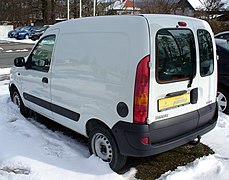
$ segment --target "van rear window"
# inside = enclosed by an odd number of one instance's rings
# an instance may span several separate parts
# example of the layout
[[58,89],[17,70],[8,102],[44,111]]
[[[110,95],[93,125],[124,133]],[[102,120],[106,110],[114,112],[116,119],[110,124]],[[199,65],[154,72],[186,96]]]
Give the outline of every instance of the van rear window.
[[157,74],[157,81],[160,83],[165,83],[184,80],[191,78],[195,75],[196,71],[196,53],[195,48],[194,37],[192,31],[188,29],[162,29],[158,31],[156,39],[156,52]]
[[205,76],[211,75],[213,73],[214,67],[214,62],[213,47],[212,40],[211,36],[209,32],[205,30],[199,30],[197,31],[198,37],[199,48],[200,60],[200,73],[202,77]]

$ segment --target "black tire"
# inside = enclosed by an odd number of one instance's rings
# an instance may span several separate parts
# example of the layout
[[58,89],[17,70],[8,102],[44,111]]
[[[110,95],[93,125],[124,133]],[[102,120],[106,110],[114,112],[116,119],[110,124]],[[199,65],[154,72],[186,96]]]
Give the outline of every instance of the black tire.
[[228,90],[224,87],[219,87],[218,93],[217,96],[218,105],[219,111],[223,112],[224,113],[229,115],[229,94]]
[[20,112],[25,118],[32,117],[32,110],[31,110],[25,106],[23,102],[17,89],[15,87],[12,91],[11,100],[12,98],[13,103],[17,105],[20,110]]
[[109,162],[110,167],[113,171],[117,171],[121,169],[126,163],[127,159],[127,156],[121,155],[118,148],[117,144],[113,136],[110,131],[106,128],[102,126],[95,126],[89,134],[89,149],[91,154],[94,154],[99,157],[104,161]]

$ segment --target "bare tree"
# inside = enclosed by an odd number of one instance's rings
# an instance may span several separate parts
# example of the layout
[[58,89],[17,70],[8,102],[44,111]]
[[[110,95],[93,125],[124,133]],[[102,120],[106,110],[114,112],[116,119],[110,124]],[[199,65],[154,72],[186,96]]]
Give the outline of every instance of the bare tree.
[[48,0],[41,0],[42,8],[41,10],[42,12],[43,23],[45,24],[49,24],[49,15],[48,11],[49,13],[48,8]]
[[72,9],[71,7],[71,13],[72,11],[71,15],[72,14],[74,18],[78,18],[79,16],[79,0],[73,0],[73,3],[71,5]]
[[227,3],[222,2],[222,0],[199,0],[203,7],[201,8],[200,9],[199,13],[201,13],[202,18],[204,18],[208,20],[214,18],[215,15],[217,11],[224,10],[226,9],[224,8],[226,4]]
[[[38,20],[44,24],[52,24],[56,22],[56,18],[65,19],[67,16],[67,9],[66,0],[0,0],[0,21],[8,21],[16,23],[17,21],[21,25],[34,23]],[[93,0],[82,0],[82,17],[93,16]],[[79,18],[79,0],[70,0],[70,17]],[[104,10],[107,5],[107,0],[97,0],[98,4],[97,9],[97,15],[103,15],[105,14]],[[112,1],[114,0],[110,0],[110,2]]]
[[56,20],[56,10],[55,12],[56,5],[55,0],[51,0],[51,16],[50,20],[51,18],[50,24],[54,24]]
[[226,3],[222,2],[222,0],[199,0],[202,5],[203,6],[205,10],[210,11],[218,11],[223,9]]

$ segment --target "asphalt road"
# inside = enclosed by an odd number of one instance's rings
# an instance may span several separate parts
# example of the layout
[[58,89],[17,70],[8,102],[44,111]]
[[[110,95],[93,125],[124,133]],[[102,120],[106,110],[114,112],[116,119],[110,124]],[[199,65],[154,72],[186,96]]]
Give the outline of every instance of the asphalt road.
[[34,45],[32,44],[28,44],[18,43],[8,42],[0,41],[0,68],[4,68],[11,67],[13,66],[13,62],[16,57],[24,57],[28,55]]

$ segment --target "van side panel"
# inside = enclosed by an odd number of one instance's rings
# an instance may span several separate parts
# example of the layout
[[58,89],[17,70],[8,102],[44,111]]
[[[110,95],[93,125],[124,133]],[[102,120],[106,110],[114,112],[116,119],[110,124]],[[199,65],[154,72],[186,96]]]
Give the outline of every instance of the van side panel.
[[[54,120],[76,131],[86,135],[85,126],[88,119],[97,119],[102,121],[111,128],[119,119],[128,122],[132,122],[133,94],[135,78],[135,72],[138,62],[145,56],[149,54],[149,39],[148,28],[146,20],[142,17],[133,20],[131,17],[122,19],[114,17],[113,21],[106,18],[99,18],[96,22],[85,19],[82,24],[80,20],[71,22],[67,25],[61,27],[61,31],[57,43],[52,71],[51,90],[51,96],[52,104],[65,108],[74,112],[79,113],[80,117],[78,120],[71,119],[54,112]],[[119,116],[116,109],[119,102],[124,102],[128,108],[128,114],[125,118]]]

